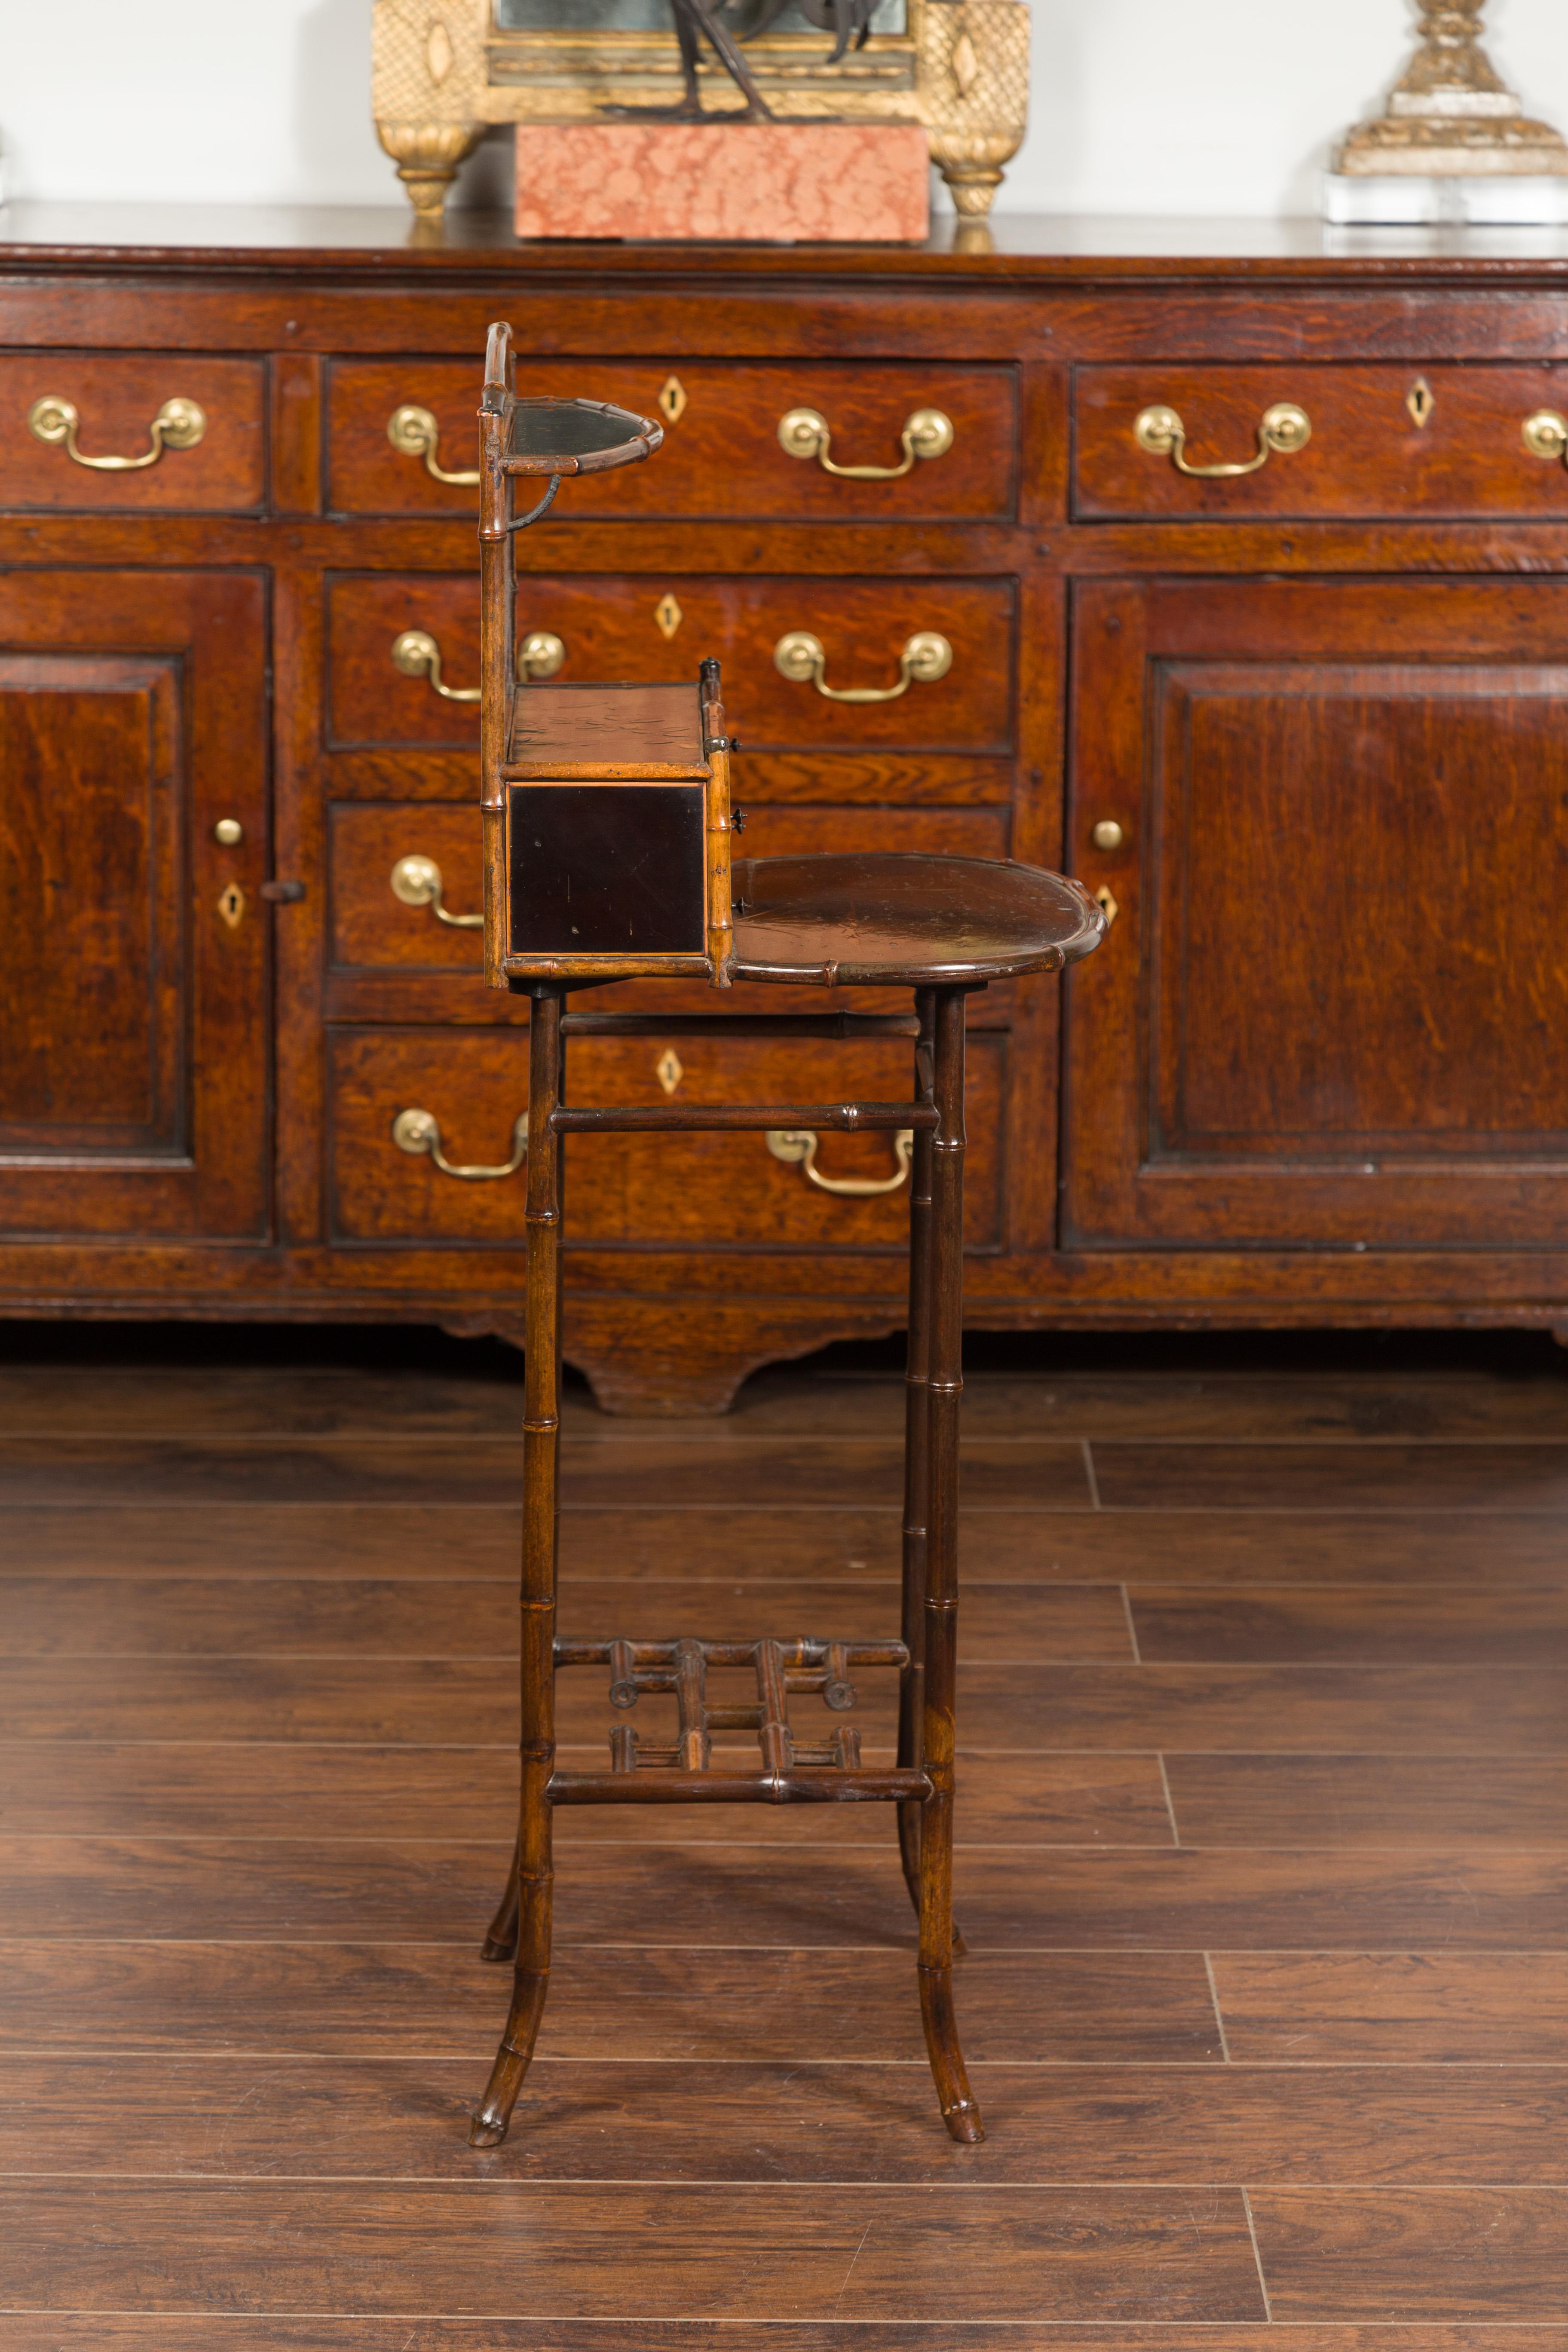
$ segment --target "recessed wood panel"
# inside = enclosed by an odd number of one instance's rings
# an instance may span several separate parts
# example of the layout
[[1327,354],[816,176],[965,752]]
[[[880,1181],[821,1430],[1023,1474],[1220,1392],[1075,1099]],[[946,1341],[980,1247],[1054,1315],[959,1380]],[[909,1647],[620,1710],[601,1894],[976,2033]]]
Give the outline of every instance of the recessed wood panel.
[[[1562,908],[1568,886],[1568,595],[1561,583],[1448,582],[1092,586],[1078,607],[1079,730],[1071,843],[1089,887],[1110,887],[1121,911],[1104,951],[1069,983],[1067,1230],[1076,1238],[1341,1246],[1558,1243],[1568,1234],[1568,968],[1561,953]],[[1092,829],[1109,817],[1124,828],[1116,851],[1098,851]]]
[[[425,1108],[439,1121],[445,1155],[456,1164],[499,1165],[527,1098],[527,1043],[519,1032],[406,1030],[337,1032],[331,1049],[333,1234],[343,1242],[477,1241],[521,1246],[524,1235],[525,1174],[487,1183],[455,1181],[393,1143],[393,1121],[404,1108]],[[774,1159],[760,1134],[574,1136],[566,1144],[572,1242],[868,1249],[901,1251],[908,1244],[908,1185],[879,1197],[832,1197],[811,1185],[801,1167]],[[575,1105],[665,1102],[670,1048],[680,1068],[672,1099],[679,1103],[907,1100],[912,1088],[909,1051],[900,1044],[762,1043],[673,1036],[668,1039],[580,1040],[568,1052],[569,1099]],[[972,1247],[994,1246],[1001,1227],[1000,1128],[1006,1039],[982,1034],[969,1040],[966,1235]],[[885,1180],[899,1170],[890,1136],[824,1134],[817,1160],[823,1176]]]
[[[1085,521],[1141,516],[1225,520],[1248,517],[1568,516],[1568,470],[1527,450],[1521,426],[1537,410],[1568,411],[1568,368],[1561,366],[1305,365],[1288,358],[1265,366],[1148,362],[1131,367],[1080,369],[1075,383],[1075,514]],[[1169,457],[1142,449],[1133,431],[1141,412],[1155,404],[1175,409],[1185,429],[1184,460],[1193,467],[1247,464],[1258,457],[1259,422],[1273,404],[1290,402],[1306,410],[1312,430],[1305,447],[1273,453],[1254,472],[1205,479],[1184,475]]]
[[[517,588],[519,638],[550,631],[564,645],[563,682],[692,680],[703,657],[722,661],[726,712],[744,749],[908,747],[974,753],[1005,751],[1012,741],[1014,586],[1006,580],[672,576],[655,572],[641,576],[522,575]],[[426,630],[439,644],[443,684],[460,692],[477,688],[479,674],[479,597],[477,573],[340,575],[330,583],[328,742],[335,749],[479,744],[478,704],[443,698],[426,677],[404,675],[392,661],[392,644],[405,630]],[[778,673],[773,657],[778,641],[796,630],[816,635],[826,651],[826,685],[837,690],[898,687],[902,647],[915,633],[939,631],[953,648],[949,673],[884,702],[843,704]],[[681,607],[675,635],[667,636],[657,614],[667,593]]]
[[[10,877],[0,958],[8,1016],[0,1032],[0,1232],[258,1238],[267,1228],[268,911],[258,892],[268,873],[264,603],[260,580],[251,573],[10,571],[0,578],[0,857]],[[220,817],[239,824],[241,842],[219,845],[212,829]]]
[[[1009,367],[798,360],[762,362],[614,358],[593,354],[569,359],[528,359],[519,372],[531,395],[599,398],[665,422],[665,443],[651,462],[568,486],[572,515],[651,518],[748,516],[820,520],[1005,520],[1015,503],[1018,423],[1016,375]],[[337,361],[331,371],[330,449],[331,505],[350,513],[474,514],[478,488],[437,481],[421,457],[400,455],[388,439],[389,418],[405,404],[422,407],[437,420],[439,465],[447,472],[475,469],[478,463],[478,405],[482,370],[474,358]],[[830,426],[829,456],[836,465],[895,468],[905,462],[901,436],[907,420],[923,408],[939,407],[953,426],[952,445],[939,457],[921,460],[899,478],[868,481],[837,478],[784,450],[777,431],[783,416],[798,407],[813,407]],[[659,402],[684,400],[672,422]]]
[[184,931],[180,882],[184,855],[177,666],[130,656],[0,656],[0,859],[12,876],[7,919],[0,941],[9,1015],[0,1026],[0,1152],[178,1152],[184,1140]]

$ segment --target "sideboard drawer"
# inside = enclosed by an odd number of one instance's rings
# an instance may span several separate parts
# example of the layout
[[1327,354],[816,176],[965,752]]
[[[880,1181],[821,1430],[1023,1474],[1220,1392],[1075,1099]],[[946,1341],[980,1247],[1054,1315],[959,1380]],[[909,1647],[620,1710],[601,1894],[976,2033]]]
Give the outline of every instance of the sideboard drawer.
[[[522,1246],[526,1171],[485,1181],[456,1179],[394,1141],[394,1122],[404,1109],[425,1109],[438,1122],[442,1152],[455,1165],[502,1166],[512,1151],[516,1118],[527,1108],[528,1053],[523,1031],[384,1029],[337,1032],[331,1051],[331,1200],[334,1237],[358,1243],[442,1242]],[[833,1194],[814,1185],[801,1165],[774,1158],[761,1133],[572,1137],[566,1149],[574,1243],[764,1245],[772,1249],[902,1248],[908,1244],[908,1181],[871,1197]],[[580,1040],[568,1052],[569,1096],[574,1104],[910,1099],[911,1049],[894,1040],[828,1045],[800,1040],[774,1043],[673,1036],[668,1039]],[[1000,1123],[1006,1045],[1003,1034],[978,1033],[969,1040],[965,1235],[971,1246],[994,1245],[1000,1231]],[[890,1136],[823,1134],[816,1163],[825,1178],[886,1181],[899,1172]],[[810,991],[767,991],[770,1010],[809,1010]]]
[[[1568,516],[1568,470],[1562,460],[1531,454],[1523,436],[1527,421],[1545,412],[1568,418],[1568,366],[1303,365],[1289,361],[1275,364],[1089,367],[1076,376],[1074,512],[1079,520],[1275,517]],[[1183,473],[1171,452],[1147,448],[1140,439],[1139,421],[1159,408],[1175,412],[1185,433],[1179,456],[1190,467],[1249,466],[1252,471],[1200,478]],[[1264,421],[1281,403],[1304,411],[1311,431],[1300,446],[1272,446],[1259,466]]]
[[[591,381],[595,396],[665,421],[666,439],[656,463],[573,484],[570,511],[579,518],[773,517],[826,520],[1007,520],[1015,510],[1018,428],[1016,377],[1011,367],[801,361],[728,363],[603,359],[528,361],[525,390],[537,395],[574,396]],[[376,514],[473,512],[476,480],[444,481],[430,471],[429,456],[444,475],[472,475],[477,464],[479,373],[474,361],[338,362],[331,370],[329,499],[335,512]],[[847,478],[826,470],[817,456],[792,456],[779,438],[783,420],[805,408],[825,420],[830,466],[883,468],[886,478]],[[937,454],[910,456],[901,438],[909,423],[933,409],[945,418],[952,440]],[[405,420],[409,409],[435,421],[435,452],[426,429]],[[395,418],[402,446],[389,437]]]
[[[112,354],[44,352],[0,356],[0,509],[237,511],[258,509],[264,499],[263,371],[259,362],[187,357],[182,353]],[[130,467],[103,467],[105,457],[132,460]],[[40,438],[35,421],[52,436]]]
[[[723,663],[726,709],[744,747],[822,750],[904,747],[969,753],[1001,753],[1012,746],[1014,593],[1010,581],[690,576],[521,575],[518,589],[518,640],[544,632],[561,640],[563,680],[692,678],[701,657],[715,656]],[[479,582],[467,574],[340,574],[330,586],[328,741],[336,748],[478,744],[479,619]],[[951,646],[951,667],[932,681],[918,677],[898,695],[904,650],[917,635],[935,633]],[[812,680],[781,675],[774,653],[786,635],[806,632],[821,644],[826,696]],[[393,658],[395,643],[415,630],[437,642],[444,697],[428,669],[407,675]],[[841,688],[876,690],[888,698],[856,702],[832,698]]]
[[[330,853],[332,965],[337,969],[458,970],[479,974],[482,966],[480,828],[478,804],[337,803],[331,812]],[[1008,855],[1010,810],[1005,806],[919,807],[755,805],[745,792],[742,761],[736,772],[744,814],[744,854],[763,857],[811,854],[893,852],[1001,859]]]

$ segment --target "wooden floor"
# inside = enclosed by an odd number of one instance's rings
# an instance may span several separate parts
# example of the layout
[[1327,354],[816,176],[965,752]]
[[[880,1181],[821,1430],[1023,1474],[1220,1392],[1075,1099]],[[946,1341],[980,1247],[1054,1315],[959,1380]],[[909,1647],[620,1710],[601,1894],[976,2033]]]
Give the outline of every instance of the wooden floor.
[[[972,2151],[945,2139],[921,2047],[908,1910],[885,1811],[567,1812],[558,1825],[558,1967],[536,2063],[508,2147],[476,2156],[464,2137],[505,2010],[508,1976],[476,1958],[510,1845],[521,1391],[493,1373],[19,1364],[0,1374],[0,2352],[1564,2352],[1568,2313],[1568,1378],[1559,1372],[1154,1370],[973,1379],[967,1395],[959,1824],[960,2017],[990,2138]],[[896,1378],[795,1373],[763,1380],[722,1423],[614,1423],[574,1400],[567,1448],[563,1623],[587,1633],[893,1631],[902,1392]],[[584,1761],[603,1756],[603,1677],[563,1677],[563,1735]],[[889,1680],[864,1675],[870,1748],[890,1738]]]

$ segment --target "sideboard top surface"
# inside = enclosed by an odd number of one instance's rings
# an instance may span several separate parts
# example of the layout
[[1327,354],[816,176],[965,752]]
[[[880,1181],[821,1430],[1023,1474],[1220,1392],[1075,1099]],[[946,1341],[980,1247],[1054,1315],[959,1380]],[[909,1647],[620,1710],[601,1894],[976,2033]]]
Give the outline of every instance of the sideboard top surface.
[[236,273],[519,275],[576,280],[615,278],[929,278],[994,284],[1226,278],[1251,280],[1568,282],[1568,229],[1338,229],[1314,220],[1155,219],[1001,215],[990,226],[990,249],[979,250],[952,217],[939,220],[930,239],[918,247],[521,241],[503,214],[452,212],[435,241],[403,205],[299,207],[16,204],[0,208],[0,274],[136,272],[149,268]]

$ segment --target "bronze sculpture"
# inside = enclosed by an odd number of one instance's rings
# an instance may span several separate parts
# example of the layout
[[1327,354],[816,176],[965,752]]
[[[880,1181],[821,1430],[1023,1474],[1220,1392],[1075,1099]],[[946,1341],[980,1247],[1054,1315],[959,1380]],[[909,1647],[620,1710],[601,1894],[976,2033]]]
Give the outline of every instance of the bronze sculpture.
[[[748,101],[742,109],[727,110],[729,120],[776,121],[747,66],[739,44],[768,30],[792,4],[792,0],[668,0],[686,85],[682,100],[668,108],[616,107],[607,110],[618,116],[670,121],[693,121],[704,118],[699,86],[699,64],[703,39]],[[809,23],[834,34],[836,43],[826,63],[837,64],[852,48],[865,46],[878,0],[793,0]]]

